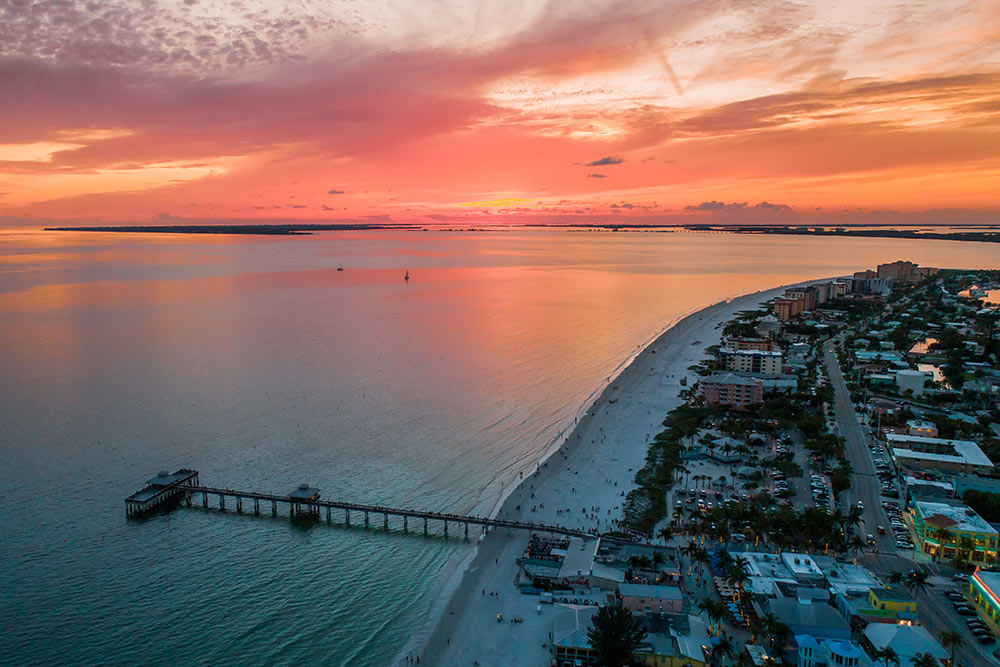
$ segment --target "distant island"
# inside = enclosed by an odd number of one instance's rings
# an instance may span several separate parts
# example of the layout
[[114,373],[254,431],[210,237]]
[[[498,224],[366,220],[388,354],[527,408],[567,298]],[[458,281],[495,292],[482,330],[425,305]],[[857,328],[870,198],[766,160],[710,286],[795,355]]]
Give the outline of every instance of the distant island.
[[929,232],[888,228],[880,229],[854,229],[846,227],[771,226],[735,226],[713,225],[689,225],[684,228],[694,231],[720,232],[744,234],[772,234],[851,237],[924,239],[982,242],[1000,242],[1000,232],[990,231],[964,232]]
[[307,235],[319,231],[364,231],[394,229],[420,229],[418,225],[367,223],[356,224],[270,224],[248,225],[174,225],[69,227],[47,227],[46,231],[74,231],[97,232],[139,233],[206,234],[278,235]]
[[922,231],[918,229],[901,229],[897,227],[915,226],[925,228],[933,225],[908,225],[886,226],[861,225],[854,227],[847,225],[834,227],[824,226],[715,225],[664,223],[626,223],[622,222],[561,224],[541,223],[507,224],[494,227],[458,228],[436,224],[387,222],[375,223],[325,224],[321,223],[174,225],[141,225],[74,227],[46,227],[47,231],[196,234],[287,235],[307,235],[322,231],[370,231],[374,230],[491,232],[508,231],[513,227],[574,230],[581,231],[596,230],[616,232],[677,231],[748,234],[762,234],[948,240],[974,242],[1000,242],[1000,231]]

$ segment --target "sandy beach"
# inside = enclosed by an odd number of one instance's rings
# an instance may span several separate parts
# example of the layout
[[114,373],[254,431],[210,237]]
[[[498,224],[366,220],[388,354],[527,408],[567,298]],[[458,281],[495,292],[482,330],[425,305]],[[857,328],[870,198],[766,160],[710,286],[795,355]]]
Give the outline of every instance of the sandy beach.
[[[620,374],[611,381],[560,446],[510,493],[499,510],[499,516],[604,531],[620,516],[620,507],[632,487],[635,471],[643,465],[650,440],[660,430],[663,417],[679,403],[680,379],[691,373],[686,369],[704,357],[704,347],[720,342],[721,325],[738,312],[781,294],[785,286],[717,303],[681,319],[642,350]],[[552,616],[564,609],[559,605],[539,605],[537,596],[521,594],[513,584],[517,569],[516,560],[528,542],[529,533],[497,530],[485,535],[452,571],[425,626],[416,633],[398,657],[397,664],[425,664],[435,666],[468,665],[546,665],[550,657],[548,645]],[[508,621],[518,615],[525,621],[515,625]],[[504,615],[504,622],[496,621],[498,612]]]

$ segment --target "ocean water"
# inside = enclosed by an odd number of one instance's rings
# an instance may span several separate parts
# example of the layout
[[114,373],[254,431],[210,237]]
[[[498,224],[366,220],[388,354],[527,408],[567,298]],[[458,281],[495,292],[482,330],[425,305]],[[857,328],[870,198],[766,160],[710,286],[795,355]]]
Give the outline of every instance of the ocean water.
[[727,297],[811,278],[841,275],[899,258],[944,267],[997,268],[996,246],[956,242],[643,232],[552,231],[324,233],[298,237],[215,237],[63,233],[13,229],[0,231],[0,532],[2,646],[4,664],[387,664],[429,612],[444,563],[467,547],[461,539],[352,528],[296,525],[286,520],[184,508],[142,521],[126,521],[123,499],[159,470],[195,467],[207,485],[285,493],[303,481],[319,487],[324,498],[468,513],[489,513],[504,489],[567,429],[575,415],[628,357],[680,316]]

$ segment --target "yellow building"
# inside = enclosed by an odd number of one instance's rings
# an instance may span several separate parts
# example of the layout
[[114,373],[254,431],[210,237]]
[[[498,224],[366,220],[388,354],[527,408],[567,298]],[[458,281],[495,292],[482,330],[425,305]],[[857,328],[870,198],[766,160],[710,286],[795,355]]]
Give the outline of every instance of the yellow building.
[[925,553],[946,560],[959,560],[978,565],[997,563],[997,552],[998,532],[972,509],[958,502],[953,503],[915,501],[910,508],[910,516],[916,535],[918,546]]
[[872,609],[876,611],[881,618],[893,618],[900,622],[913,621],[917,616],[917,603],[913,596],[903,587],[899,585],[893,585],[887,588],[870,588],[868,602]]

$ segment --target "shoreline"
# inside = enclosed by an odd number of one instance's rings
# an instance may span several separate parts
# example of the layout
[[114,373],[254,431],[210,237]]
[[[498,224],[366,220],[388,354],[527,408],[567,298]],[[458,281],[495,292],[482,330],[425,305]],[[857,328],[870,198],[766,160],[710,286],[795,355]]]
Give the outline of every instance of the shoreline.
[[[620,479],[607,478],[603,495],[588,487],[588,503],[602,497],[610,521],[620,516],[619,505],[613,511],[610,504],[634,487],[634,470],[642,467],[651,437],[661,430],[660,421],[678,401],[679,380],[688,374],[688,366],[704,356],[704,348],[722,336],[718,326],[738,311],[757,306],[792,286],[824,281],[816,278],[756,292],[733,295],[673,319],[618,365],[607,379],[589,394],[573,419],[534,462],[525,467],[528,473],[504,490],[489,515],[566,524],[568,518],[555,516],[565,510],[545,509],[543,500],[551,496],[550,502],[567,502],[566,490],[575,494],[576,487],[558,489],[554,479],[564,471],[554,471],[559,463],[569,463],[566,470],[578,477],[580,471],[571,470],[584,454],[609,454],[606,429],[610,406],[631,408],[631,400],[620,406],[617,399],[639,392],[632,414],[647,407],[645,425],[633,414],[626,416],[627,423],[618,424],[630,435],[627,470],[620,464],[599,473],[617,475]],[[515,554],[500,552],[520,551],[520,542],[527,540],[527,533],[520,538],[496,530],[481,536],[466,550],[458,553],[444,565],[426,621],[414,632],[397,654],[393,664],[406,665],[408,656],[420,656],[422,665],[472,664],[469,653],[481,654],[486,650],[468,618],[481,615],[480,629],[496,612],[485,615],[469,607],[472,599],[493,608],[505,605],[492,600],[509,599],[514,606],[530,610],[531,597],[507,590],[496,591],[496,597],[485,598],[487,588],[510,587],[509,578],[516,571]],[[670,388],[655,397],[656,411],[647,405],[644,383],[672,380]],[[451,646],[451,638],[456,635],[460,613],[464,632],[458,632],[472,647]],[[536,663],[529,650],[514,657],[514,662]],[[526,491],[536,500],[536,507],[522,507],[513,499],[529,500]],[[547,623],[538,623],[538,618],[525,624],[541,626],[541,637],[547,636]],[[599,523],[577,524],[581,527],[606,531]],[[587,436],[595,447],[585,447]],[[482,597],[471,596],[480,587]],[[591,486],[600,486],[601,481],[594,479]],[[502,623],[494,629],[507,630]]]

